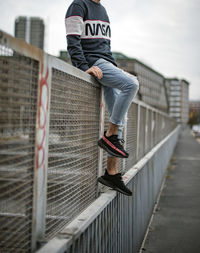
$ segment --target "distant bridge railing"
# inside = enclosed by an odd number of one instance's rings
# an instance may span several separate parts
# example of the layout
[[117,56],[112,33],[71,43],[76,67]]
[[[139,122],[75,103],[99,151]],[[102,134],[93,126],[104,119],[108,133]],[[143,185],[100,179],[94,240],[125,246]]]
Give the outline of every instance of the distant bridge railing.
[[[108,124],[108,114],[106,110],[100,86],[91,76],[56,58],[20,40],[0,31],[0,225],[0,252],[34,252],[43,243],[51,239],[92,203],[96,200],[105,189],[97,185],[97,177],[102,174],[106,166],[106,154],[97,148],[97,141]],[[166,114],[151,107],[139,101],[133,101],[129,109],[124,130],[124,136],[126,148],[130,154],[130,159],[120,161],[120,170],[124,173],[130,169],[154,147],[174,130],[176,126],[176,122]],[[123,201],[121,197],[112,204],[117,205],[117,201]],[[110,251],[89,251],[93,252],[112,252]]]

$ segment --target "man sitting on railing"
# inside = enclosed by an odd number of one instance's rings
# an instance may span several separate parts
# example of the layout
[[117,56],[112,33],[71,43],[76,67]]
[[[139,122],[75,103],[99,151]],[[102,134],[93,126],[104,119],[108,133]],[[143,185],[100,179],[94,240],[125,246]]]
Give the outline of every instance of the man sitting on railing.
[[118,68],[112,55],[110,47],[111,33],[109,18],[105,9],[101,4],[99,0],[74,0],[67,10],[65,22],[66,26],[67,48],[74,66],[96,77],[98,81],[103,87],[105,101],[110,115],[110,120],[108,130],[104,132],[104,136],[97,142],[99,146],[108,152],[107,169],[104,175],[97,179],[98,181],[103,184],[126,195],[132,195],[132,193],[125,185],[122,179],[121,173],[118,173],[118,158],[128,158],[129,154],[124,149],[122,142],[122,131],[124,123],[124,119],[130,105],[139,88],[139,84],[137,78],[129,74]]

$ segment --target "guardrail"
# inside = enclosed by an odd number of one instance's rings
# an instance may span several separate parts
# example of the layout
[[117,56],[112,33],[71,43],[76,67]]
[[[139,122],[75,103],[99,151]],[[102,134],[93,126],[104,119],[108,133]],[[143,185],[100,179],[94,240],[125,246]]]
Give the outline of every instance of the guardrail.
[[85,210],[62,230],[51,240],[36,253],[77,253],[81,252],[94,253],[131,253],[142,252],[142,242],[144,238],[155,207],[161,186],[165,182],[163,181],[167,166],[176,144],[179,132],[180,125],[165,138],[160,142],[145,156],[125,174],[127,178],[126,182],[135,195],[131,199],[113,191],[106,191]]
[[[34,252],[40,243],[45,242],[51,239],[94,201],[104,189],[97,186],[97,177],[101,175],[106,166],[106,154],[97,148],[97,141],[103,132],[108,123],[108,114],[105,108],[101,88],[94,78],[66,63],[20,40],[0,31],[0,117],[0,203],[0,252]],[[175,128],[176,122],[166,114],[151,107],[139,101],[133,101],[128,113],[124,131],[124,138],[126,142],[126,147],[131,157],[127,160],[122,160],[120,166],[122,173],[127,171]]]

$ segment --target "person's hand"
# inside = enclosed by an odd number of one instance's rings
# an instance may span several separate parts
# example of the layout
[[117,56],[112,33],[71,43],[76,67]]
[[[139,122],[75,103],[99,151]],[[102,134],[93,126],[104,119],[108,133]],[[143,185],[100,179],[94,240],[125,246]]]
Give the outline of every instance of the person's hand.
[[93,75],[99,79],[101,79],[103,76],[102,70],[98,67],[97,66],[93,66],[87,70],[86,69],[86,73]]

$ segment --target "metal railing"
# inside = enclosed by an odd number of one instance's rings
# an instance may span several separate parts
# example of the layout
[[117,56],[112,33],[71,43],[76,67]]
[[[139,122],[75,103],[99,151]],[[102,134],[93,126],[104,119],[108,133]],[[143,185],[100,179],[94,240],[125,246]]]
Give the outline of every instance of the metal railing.
[[114,191],[107,191],[103,193],[87,208],[63,229],[51,240],[40,249],[36,253],[78,253],[82,252],[93,253],[134,253],[142,251],[142,242],[151,218],[152,213],[155,207],[159,193],[169,161],[177,141],[180,128],[179,126],[160,142],[125,174],[127,178],[126,182],[135,195],[132,198],[124,196]]
[[[100,86],[91,76],[56,58],[20,40],[0,31],[0,159],[0,252],[34,252],[37,248],[39,243],[47,241],[52,238],[97,198],[104,188],[98,186],[96,180],[106,167],[106,154],[97,147],[97,141],[103,132],[108,123],[108,114],[106,110]],[[126,142],[126,147],[130,155],[129,159],[120,161],[120,171],[125,173],[156,145],[174,129],[176,125],[175,121],[166,114],[151,107],[139,101],[134,101],[130,106],[124,130],[124,138]]]

